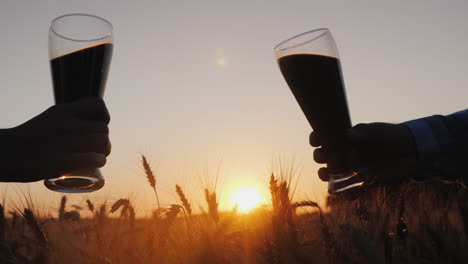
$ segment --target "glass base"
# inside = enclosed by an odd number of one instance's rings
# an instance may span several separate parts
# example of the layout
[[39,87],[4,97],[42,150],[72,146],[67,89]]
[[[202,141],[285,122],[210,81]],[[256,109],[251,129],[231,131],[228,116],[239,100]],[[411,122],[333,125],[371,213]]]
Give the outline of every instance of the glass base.
[[84,193],[93,192],[100,189],[105,185],[105,181],[100,170],[96,168],[97,169],[85,169],[73,172],[73,173],[56,178],[44,180],[44,185],[49,189],[53,191],[65,193]]
[[328,183],[328,190],[329,194],[344,194],[348,192],[354,192],[363,187],[372,183],[365,175],[366,173],[353,171],[348,173],[330,173],[330,179]]

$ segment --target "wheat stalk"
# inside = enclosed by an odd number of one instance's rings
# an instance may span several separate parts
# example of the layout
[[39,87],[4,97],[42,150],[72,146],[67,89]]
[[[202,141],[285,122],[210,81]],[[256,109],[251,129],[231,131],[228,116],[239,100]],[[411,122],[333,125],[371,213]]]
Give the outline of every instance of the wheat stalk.
[[27,224],[34,234],[37,239],[44,248],[47,248],[48,239],[42,227],[39,223],[31,209],[25,208],[23,212],[22,213],[23,218],[25,219]]
[[166,222],[167,223],[172,224],[172,223],[180,212],[181,208],[182,208],[181,206],[176,204],[172,204],[165,214],[166,216],[165,220]]
[[150,185],[153,189],[156,197],[158,208],[158,212],[160,212],[161,208],[158,195],[156,188],[156,179],[155,175],[152,170],[145,156],[143,154],[142,156],[142,162],[145,173],[147,178]]
[[287,226],[293,225],[292,216],[292,212],[293,210],[289,196],[289,187],[288,183],[284,180],[275,178],[274,174],[271,174],[270,181],[270,190],[272,199],[274,222],[278,229],[279,227],[285,225],[289,225]]
[[66,206],[67,198],[64,194],[61,199],[60,206],[58,212],[59,216],[59,220],[63,220],[64,219],[64,215],[66,211],[65,210]]
[[94,204],[88,199],[86,200],[88,209],[94,214]]
[[133,207],[131,204],[129,199],[120,199],[116,201],[111,207],[110,213],[113,213],[119,210],[119,208],[122,208],[121,211],[120,217],[129,219],[131,225],[133,225],[135,218],[135,212]]
[[18,215],[16,211],[9,211],[9,215],[10,214],[12,218],[11,221],[11,226],[10,224],[11,230],[14,230],[16,227],[18,220]]
[[189,216],[190,214],[191,216],[192,212],[191,206],[185,194],[180,186],[176,184],[176,192],[178,195],[186,212],[187,212]]
[[79,212],[75,210],[73,210],[71,211],[65,212],[63,218],[63,220],[68,220],[79,221],[81,217]]
[[218,206],[217,198],[216,196],[216,192],[209,192],[211,191],[207,188],[205,188],[205,198],[208,206],[209,216],[217,223],[219,219]]
[[273,173],[272,173],[270,177],[270,180],[269,185],[272,201],[273,211],[275,212],[277,211],[279,206],[278,204],[278,200],[277,196],[278,192],[278,181],[275,177]]
[[309,207],[318,208],[320,211],[321,209],[318,204],[318,203],[311,201],[301,201],[299,202],[295,202],[292,204],[292,208],[295,209],[302,207]]
[[101,223],[107,218],[107,205],[105,201],[100,207],[99,210],[97,210],[95,214],[95,218]]
[[180,212],[182,208],[182,206],[176,204],[172,204],[165,214],[165,217],[162,223],[163,227],[162,231],[160,235],[160,246],[165,246],[167,240],[169,236],[169,230],[172,225]]
[[127,203],[128,205],[128,200],[126,199],[120,199],[118,200],[111,206],[110,213],[113,213],[117,211],[120,207],[125,207]]
[[135,221],[135,211],[133,207],[129,201],[127,208],[128,208],[128,216],[131,226]]

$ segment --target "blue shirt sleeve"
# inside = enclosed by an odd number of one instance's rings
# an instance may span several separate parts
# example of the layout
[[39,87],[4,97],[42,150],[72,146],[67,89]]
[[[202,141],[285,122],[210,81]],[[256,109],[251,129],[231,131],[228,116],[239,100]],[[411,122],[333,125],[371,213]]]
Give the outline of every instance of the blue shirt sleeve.
[[419,174],[414,178],[423,180],[433,178],[441,178],[449,180],[468,180],[468,109],[445,116],[436,115],[409,121],[404,123],[412,132],[416,143],[419,162]]

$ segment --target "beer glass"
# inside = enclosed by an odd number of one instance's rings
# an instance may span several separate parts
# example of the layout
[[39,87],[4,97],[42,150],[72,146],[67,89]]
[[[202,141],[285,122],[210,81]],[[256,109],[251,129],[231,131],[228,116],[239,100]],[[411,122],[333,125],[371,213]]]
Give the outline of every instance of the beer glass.
[[[66,103],[90,97],[103,97],[113,50],[113,27],[107,20],[90,14],[66,14],[53,20],[49,28],[48,41],[49,55],[55,102],[57,104]],[[69,193],[93,192],[101,188],[104,184],[104,178],[99,168],[83,168],[53,179],[48,179],[44,181],[46,187],[55,191]]]
[[328,188],[329,193],[334,194],[361,187],[365,183],[356,171],[347,164],[346,153],[347,148],[344,139],[344,134],[351,126],[351,122],[348,107],[338,51],[334,40],[329,30],[324,27],[297,35],[278,44],[274,49],[278,64],[283,76],[309,123],[320,138],[324,147],[334,154],[327,164],[330,178]]

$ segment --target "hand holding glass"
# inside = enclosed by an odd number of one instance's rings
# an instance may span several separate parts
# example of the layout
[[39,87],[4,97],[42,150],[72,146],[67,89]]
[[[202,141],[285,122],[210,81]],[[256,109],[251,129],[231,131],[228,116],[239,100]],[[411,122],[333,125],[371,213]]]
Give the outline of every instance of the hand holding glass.
[[344,134],[351,126],[351,122],[346,97],[337,47],[329,30],[325,28],[321,28],[300,34],[284,41],[277,45],[274,49],[281,72],[312,128],[320,137],[324,145],[330,152],[335,154],[327,164],[330,174],[328,189],[329,193],[339,193],[362,186],[364,182],[360,180],[359,173],[348,167],[345,156],[346,149],[344,139]]

